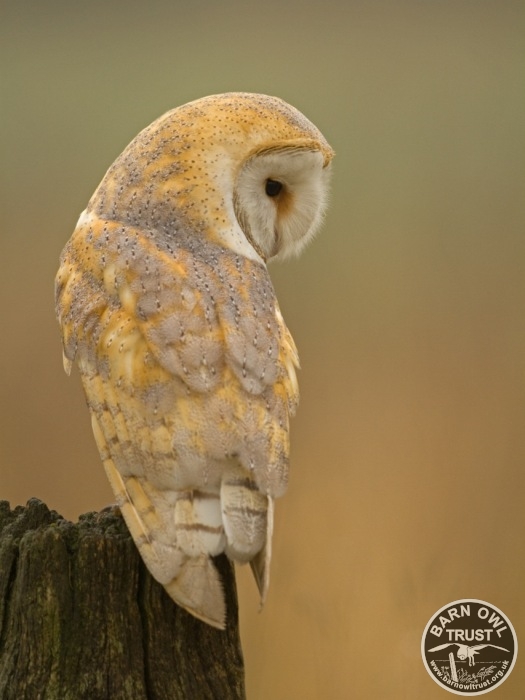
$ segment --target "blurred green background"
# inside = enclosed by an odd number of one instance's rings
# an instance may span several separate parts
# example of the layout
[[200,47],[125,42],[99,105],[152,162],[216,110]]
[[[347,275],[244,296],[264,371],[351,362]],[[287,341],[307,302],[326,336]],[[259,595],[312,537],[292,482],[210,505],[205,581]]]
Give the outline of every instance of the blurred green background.
[[[520,643],[525,643],[525,505],[525,323],[524,3],[505,0],[459,0],[279,2],[129,1],[81,3],[21,0],[0,9],[1,109],[1,245],[2,350],[0,444],[0,496],[16,505],[35,495],[70,519],[113,500],[96,451],[77,373],[69,380],[62,370],[60,339],[53,308],[53,281],[60,252],[105,170],[138,131],[168,109],[206,94],[235,90],[274,93],[302,110],[323,132],[336,151],[331,207],[323,232],[299,260],[270,268],[282,309],[300,350],[302,402],[292,428],[292,472],[288,495],[278,503],[271,588],[265,610],[259,616],[256,591],[247,568],[238,569],[242,632],[250,700],[341,699],[443,700],[445,693],[428,676],[419,657],[420,636],[429,618],[444,604],[465,597],[481,598],[501,608],[514,623]],[[501,700],[524,697],[525,665],[519,659],[514,672],[493,695]]]

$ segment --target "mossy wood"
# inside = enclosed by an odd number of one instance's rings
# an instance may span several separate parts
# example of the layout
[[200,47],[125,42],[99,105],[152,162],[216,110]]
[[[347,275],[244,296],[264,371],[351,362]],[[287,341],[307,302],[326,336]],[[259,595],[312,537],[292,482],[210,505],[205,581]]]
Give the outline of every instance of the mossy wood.
[[173,603],[164,590],[147,572],[118,511],[112,509],[82,516],[77,524],[69,522],[33,498],[26,506],[11,510],[7,502],[0,500],[0,700],[170,700],[205,699],[237,700],[245,697],[243,660],[239,637],[236,592],[233,566],[224,555],[214,560],[223,581],[228,611],[226,631],[217,630],[197,620]]

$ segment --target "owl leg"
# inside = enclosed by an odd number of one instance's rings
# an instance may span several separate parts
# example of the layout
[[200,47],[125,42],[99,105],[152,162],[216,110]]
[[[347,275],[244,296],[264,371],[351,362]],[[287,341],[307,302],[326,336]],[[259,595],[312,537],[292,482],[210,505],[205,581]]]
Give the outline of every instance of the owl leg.
[[240,562],[250,562],[261,597],[261,606],[264,602],[269,584],[269,568],[271,556],[271,541],[273,526],[273,499],[260,492],[255,482],[242,469],[238,468],[228,472],[223,478],[220,491],[223,523],[227,542],[225,552],[230,558]]

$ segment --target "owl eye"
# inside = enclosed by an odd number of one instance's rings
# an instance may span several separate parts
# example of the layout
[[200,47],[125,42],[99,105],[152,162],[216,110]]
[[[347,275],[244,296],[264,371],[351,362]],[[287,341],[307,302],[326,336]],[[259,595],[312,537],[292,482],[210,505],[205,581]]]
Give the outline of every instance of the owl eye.
[[269,178],[266,181],[265,186],[265,190],[266,194],[270,197],[274,197],[278,195],[282,191],[283,185],[281,182]]

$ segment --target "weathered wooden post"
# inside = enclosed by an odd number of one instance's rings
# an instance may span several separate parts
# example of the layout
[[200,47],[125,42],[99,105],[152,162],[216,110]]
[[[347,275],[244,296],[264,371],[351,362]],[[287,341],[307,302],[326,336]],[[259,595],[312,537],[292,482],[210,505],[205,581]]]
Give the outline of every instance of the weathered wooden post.
[[217,630],[197,620],[173,603],[162,587],[153,580],[142,563],[120,514],[112,509],[82,516],[77,524],[70,523],[37,499],[31,499],[26,506],[11,510],[7,502],[0,500],[0,699],[5,700],[237,700],[245,697],[243,660],[239,637],[236,592],[233,566],[224,555],[215,560],[223,581],[228,611],[226,631]]

